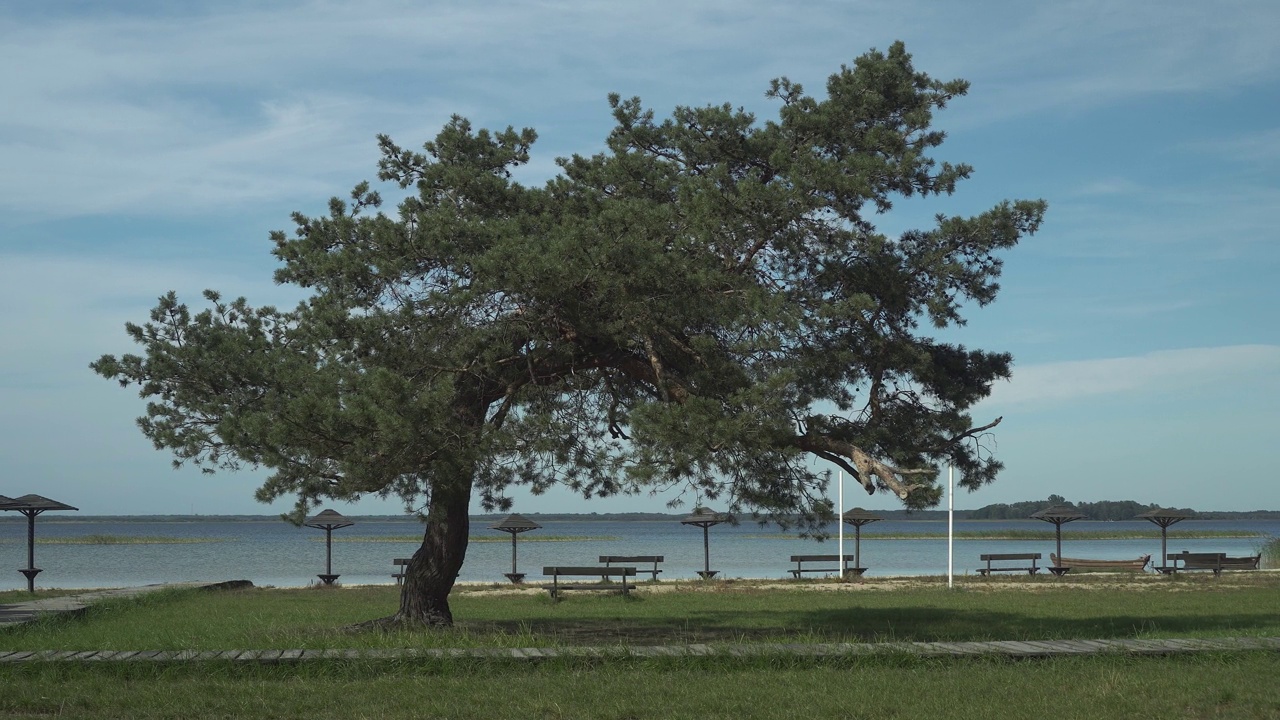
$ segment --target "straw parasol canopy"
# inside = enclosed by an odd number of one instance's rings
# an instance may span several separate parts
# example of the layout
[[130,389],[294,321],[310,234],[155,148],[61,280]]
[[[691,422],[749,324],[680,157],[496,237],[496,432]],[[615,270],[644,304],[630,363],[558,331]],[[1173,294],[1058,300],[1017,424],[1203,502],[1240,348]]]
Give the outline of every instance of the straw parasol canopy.
[[334,510],[327,509],[303,521],[303,525],[309,527],[320,529],[330,530],[348,527],[354,525],[354,521],[347,518]]
[[525,532],[541,528],[542,526],[531,520],[519,514],[513,513],[488,527],[491,529],[511,533],[512,551],[512,559],[511,572],[503,574],[514,584],[519,584],[526,575],[517,571],[517,537],[519,533]]
[[[1060,560],[1062,556],[1061,543],[1061,525],[1087,517],[1074,507],[1067,505],[1055,505],[1032,514],[1031,518],[1053,523],[1056,531],[1056,555]],[[1051,567],[1050,570],[1056,574],[1061,574],[1066,571],[1056,567]]]
[[1147,520],[1161,527],[1161,572],[1167,574],[1169,570],[1167,563],[1167,530],[1170,525],[1192,517],[1190,513],[1175,509],[1157,508],[1135,516],[1138,518]]
[[56,511],[65,510],[78,511],[78,508],[35,494],[28,494],[12,500],[16,505],[6,509],[19,511],[25,515],[37,515],[50,510]]
[[691,514],[680,520],[681,524],[703,528],[704,540],[704,570],[697,572],[704,579],[710,579],[719,572],[710,570],[709,565],[709,534],[708,529],[712,526],[726,522],[730,522],[733,518],[730,514],[713,511],[707,508],[699,506],[695,508]]
[[489,526],[490,529],[498,530],[515,534],[541,528],[542,526],[520,514],[512,513],[499,521]]

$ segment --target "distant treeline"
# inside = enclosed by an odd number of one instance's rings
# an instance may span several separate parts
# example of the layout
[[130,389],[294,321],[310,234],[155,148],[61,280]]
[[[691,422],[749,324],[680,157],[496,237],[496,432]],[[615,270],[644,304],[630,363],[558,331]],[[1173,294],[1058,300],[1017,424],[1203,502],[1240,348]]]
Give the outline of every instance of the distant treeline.
[[[1075,508],[1088,519],[1104,521],[1131,520],[1140,514],[1158,508],[1156,504],[1144,504],[1134,501],[1104,501],[1071,503],[1056,494],[1045,500],[992,504],[973,510],[955,510],[955,518],[963,520],[994,520],[1027,519],[1032,514],[1053,505],[1067,505]],[[131,515],[123,516],[81,515],[77,513],[53,514],[41,515],[40,522],[168,522],[181,523],[204,522],[283,522],[279,515]],[[688,516],[688,512],[676,513],[638,512],[622,513],[530,513],[521,513],[532,520],[540,522],[575,521],[627,522],[646,521],[677,521]],[[1280,519],[1280,510],[1236,511],[1197,511],[1181,507],[1177,509],[1196,519],[1231,520]],[[947,510],[898,510],[874,510],[882,518],[897,520],[937,520],[947,518]],[[350,515],[350,519],[358,523],[401,522],[412,518],[407,515]],[[502,519],[506,514],[472,515],[471,521],[478,525],[487,525]],[[17,513],[0,513],[0,522],[26,522],[26,518]],[[742,523],[753,522],[749,514],[737,518]]]
[[[1020,502],[1009,504],[993,504],[963,513],[966,520],[984,520],[1026,519],[1034,513],[1055,505],[1065,505],[1076,509],[1089,520],[1110,521],[1131,520],[1139,515],[1162,507],[1155,504],[1143,504],[1132,500],[1087,502],[1073,503],[1058,495],[1052,495],[1045,500]],[[1162,508],[1183,513],[1194,519],[1214,519],[1233,520],[1256,519],[1280,519],[1280,511],[1198,511],[1188,508]]]

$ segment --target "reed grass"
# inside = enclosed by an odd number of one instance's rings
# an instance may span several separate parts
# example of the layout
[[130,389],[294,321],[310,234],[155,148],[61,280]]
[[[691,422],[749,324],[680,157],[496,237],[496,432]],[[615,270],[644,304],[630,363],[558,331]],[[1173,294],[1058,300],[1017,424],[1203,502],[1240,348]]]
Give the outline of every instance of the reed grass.
[[[568,535],[541,535],[527,536],[521,535],[519,543],[538,542],[571,542],[594,541],[619,541],[621,537],[604,535],[592,536]],[[341,542],[356,543],[422,543],[422,535],[396,536],[356,536],[334,536],[332,540],[335,543]],[[511,543],[510,536],[500,536],[486,535],[484,536],[470,536],[468,543]],[[323,537],[312,537],[311,542],[326,542]]]
[[1269,569],[1280,569],[1280,538],[1276,537],[1269,537],[1262,545],[1260,549],[1261,559],[1261,567]]
[[113,535],[101,534],[92,534],[83,536],[67,537],[36,537],[36,544],[59,545],[134,545],[167,544],[193,544],[223,542],[231,541],[227,538],[190,537],[144,536]]
[[[1008,529],[1004,530],[965,530],[954,532],[954,538],[972,540],[1054,540],[1056,535],[1053,529],[1040,530]],[[1160,530],[1095,530],[1075,531],[1065,527],[1063,535],[1073,540],[1108,540],[1161,539]],[[1263,533],[1255,531],[1209,530],[1169,530],[1168,540],[1182,539],[1247,538],[1264,537]],[[946,539],[947,533],[934,531],[914,532],[898,532],[879,534],[873,530],[864,529],[861,534],[863,539],[890,540]],[[789,533],[773,533],[769,534],[749,534],[742,537],[754,539],[800,539],[800,535]],[[846,531],[846,539],[853,533]]]

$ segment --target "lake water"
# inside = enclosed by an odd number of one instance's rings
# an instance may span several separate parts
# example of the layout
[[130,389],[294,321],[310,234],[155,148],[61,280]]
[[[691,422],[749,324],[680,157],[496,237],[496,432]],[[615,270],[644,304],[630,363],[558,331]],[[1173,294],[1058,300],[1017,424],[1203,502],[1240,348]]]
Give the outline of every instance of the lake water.
[[[247,579],[260,586],[295,587],[316,582],[316,574],[325,571],[324,531],[295,527],[278,519],[222,521],[200,520],[154,522],[109,520],[67,521],[44,515],[37,522],[37,540],[98,535],[207,539],[190,544],[36,544],[37,587],[55,588],[114,587],[166,582]],[[664,555],[662,579],[694,578],[703,565],[703,530],[670,521],[576,521],[545,522],[543,528],[519,536],[519,569],[537,581],[544,565],[596,565],[599,554]],[[787,578],[790,554],[837,554],[836,538],[822,542],[800,539],[773,526],[746,524],[710,527],[710,566],[724,577]],[[419,543],[377,539],[421,535],[422,526],[414,520],[357,520],[356,526],[334,531],[333,568],[344,584],[390,583],[393,558],[411,556]],[[891,539],[882,536],[906,533],[946,533],[946,521],[883,521],[862,528],[861,558],[869,576],[946,575],[947,551],[946,539]],[[1063,554],[1069,557],[1128,559],[1161,552],[1157,527],[1145,521],[1113,522],[1076,521],[1063,526]],[[487,522],[472,522],[472,536],[493,537],[495,542],[471,542],[459,580],[503,583],[511,563],[510,535],[488,529]],[[1054,540],[962,540],[955,540],[955,574],[974,574],[981,553],[1041,552],[1047,566]],[[0,521],[0,569],[0,590],[26,588],[26,580],[15,569],[26,565],[26,523]],[[1265,537],[1170,539],[1168,552],[1223,552],[1233,555],[1256,555]],[[1280,536],[1280,520],[1230,521],[1188,520],[1171,528],[1180,531],[1212,530]],[[957,521],[956,531],[1053,530],[1052,525],[1032,520],[1018,521]],[[1157,532],[1153,538],[1132,540],[1074,540],[1075,532],[1101,530]],[[538,535],[598,538],[559,542],[536,542]],[[854,554],[852,528],[847,529],[845,554]]]

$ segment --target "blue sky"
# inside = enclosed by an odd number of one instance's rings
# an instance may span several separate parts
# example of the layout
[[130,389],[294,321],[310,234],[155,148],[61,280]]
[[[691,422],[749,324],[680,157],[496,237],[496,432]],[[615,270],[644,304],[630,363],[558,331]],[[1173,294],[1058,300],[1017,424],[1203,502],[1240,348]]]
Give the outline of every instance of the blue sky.
[[[541,137],[520,180],[538,184],[554,173],[556,156],[597,151],[610,126],[606,94],[638,95],[662,115],[678,104],[733,103],[770,117],[767,81],[784,74],[820,94],[827,76],[865,51],[903,40],[923,72],[972,81],[971,92],[935,119],[950,136],[937,157],[974,164],[975,176],[944,202],[903,201],[878,224],[891,231],[923,224],[936,212],[977,213],[1004,198],[1045,198],[1051,205],[1043,231],[1007,255],[1002,296],[949,338],[974,346],[1013,352],[1016,374],[974,413],[980,423],[1001,414],[996,450],[1008,467],[996,484],[956,500],[961,509],[1059,494],[1073,500],[1127,499],[1205,509],[1280,508],[1275,468],[1280,422],[1280,237],[1274,217],[1280,202],[1280,5],[1270,2],[1054,3],[778,2],[229,2],[225,3],[125,2],[9,3],[0,12],[0,224],[0,495],[38,493],[78,506],[86,513],[269,513],[288,509],[251,500],[262,473],[204,475],[176,470],[133,426],[143,407],[136,395],[91,374],[86,365],[103,353],[131,352],[122,324],[143,319],[157,297],[170,288],[195,305],[203,288],[289,306],[297,292],[272,285],[269,230],[289,228],[289,212],[322,213],[329,198],[374,175],[377,132],[417,147],[456,112],[485,127],[535,127]],[[565,494],[515,495],[518,511],[662,511],[667,497],[584,501]],[[851,491],[849,504],[892,509],[894,498]],[[365,501],[342,512],[396,512],[399,505]]]

